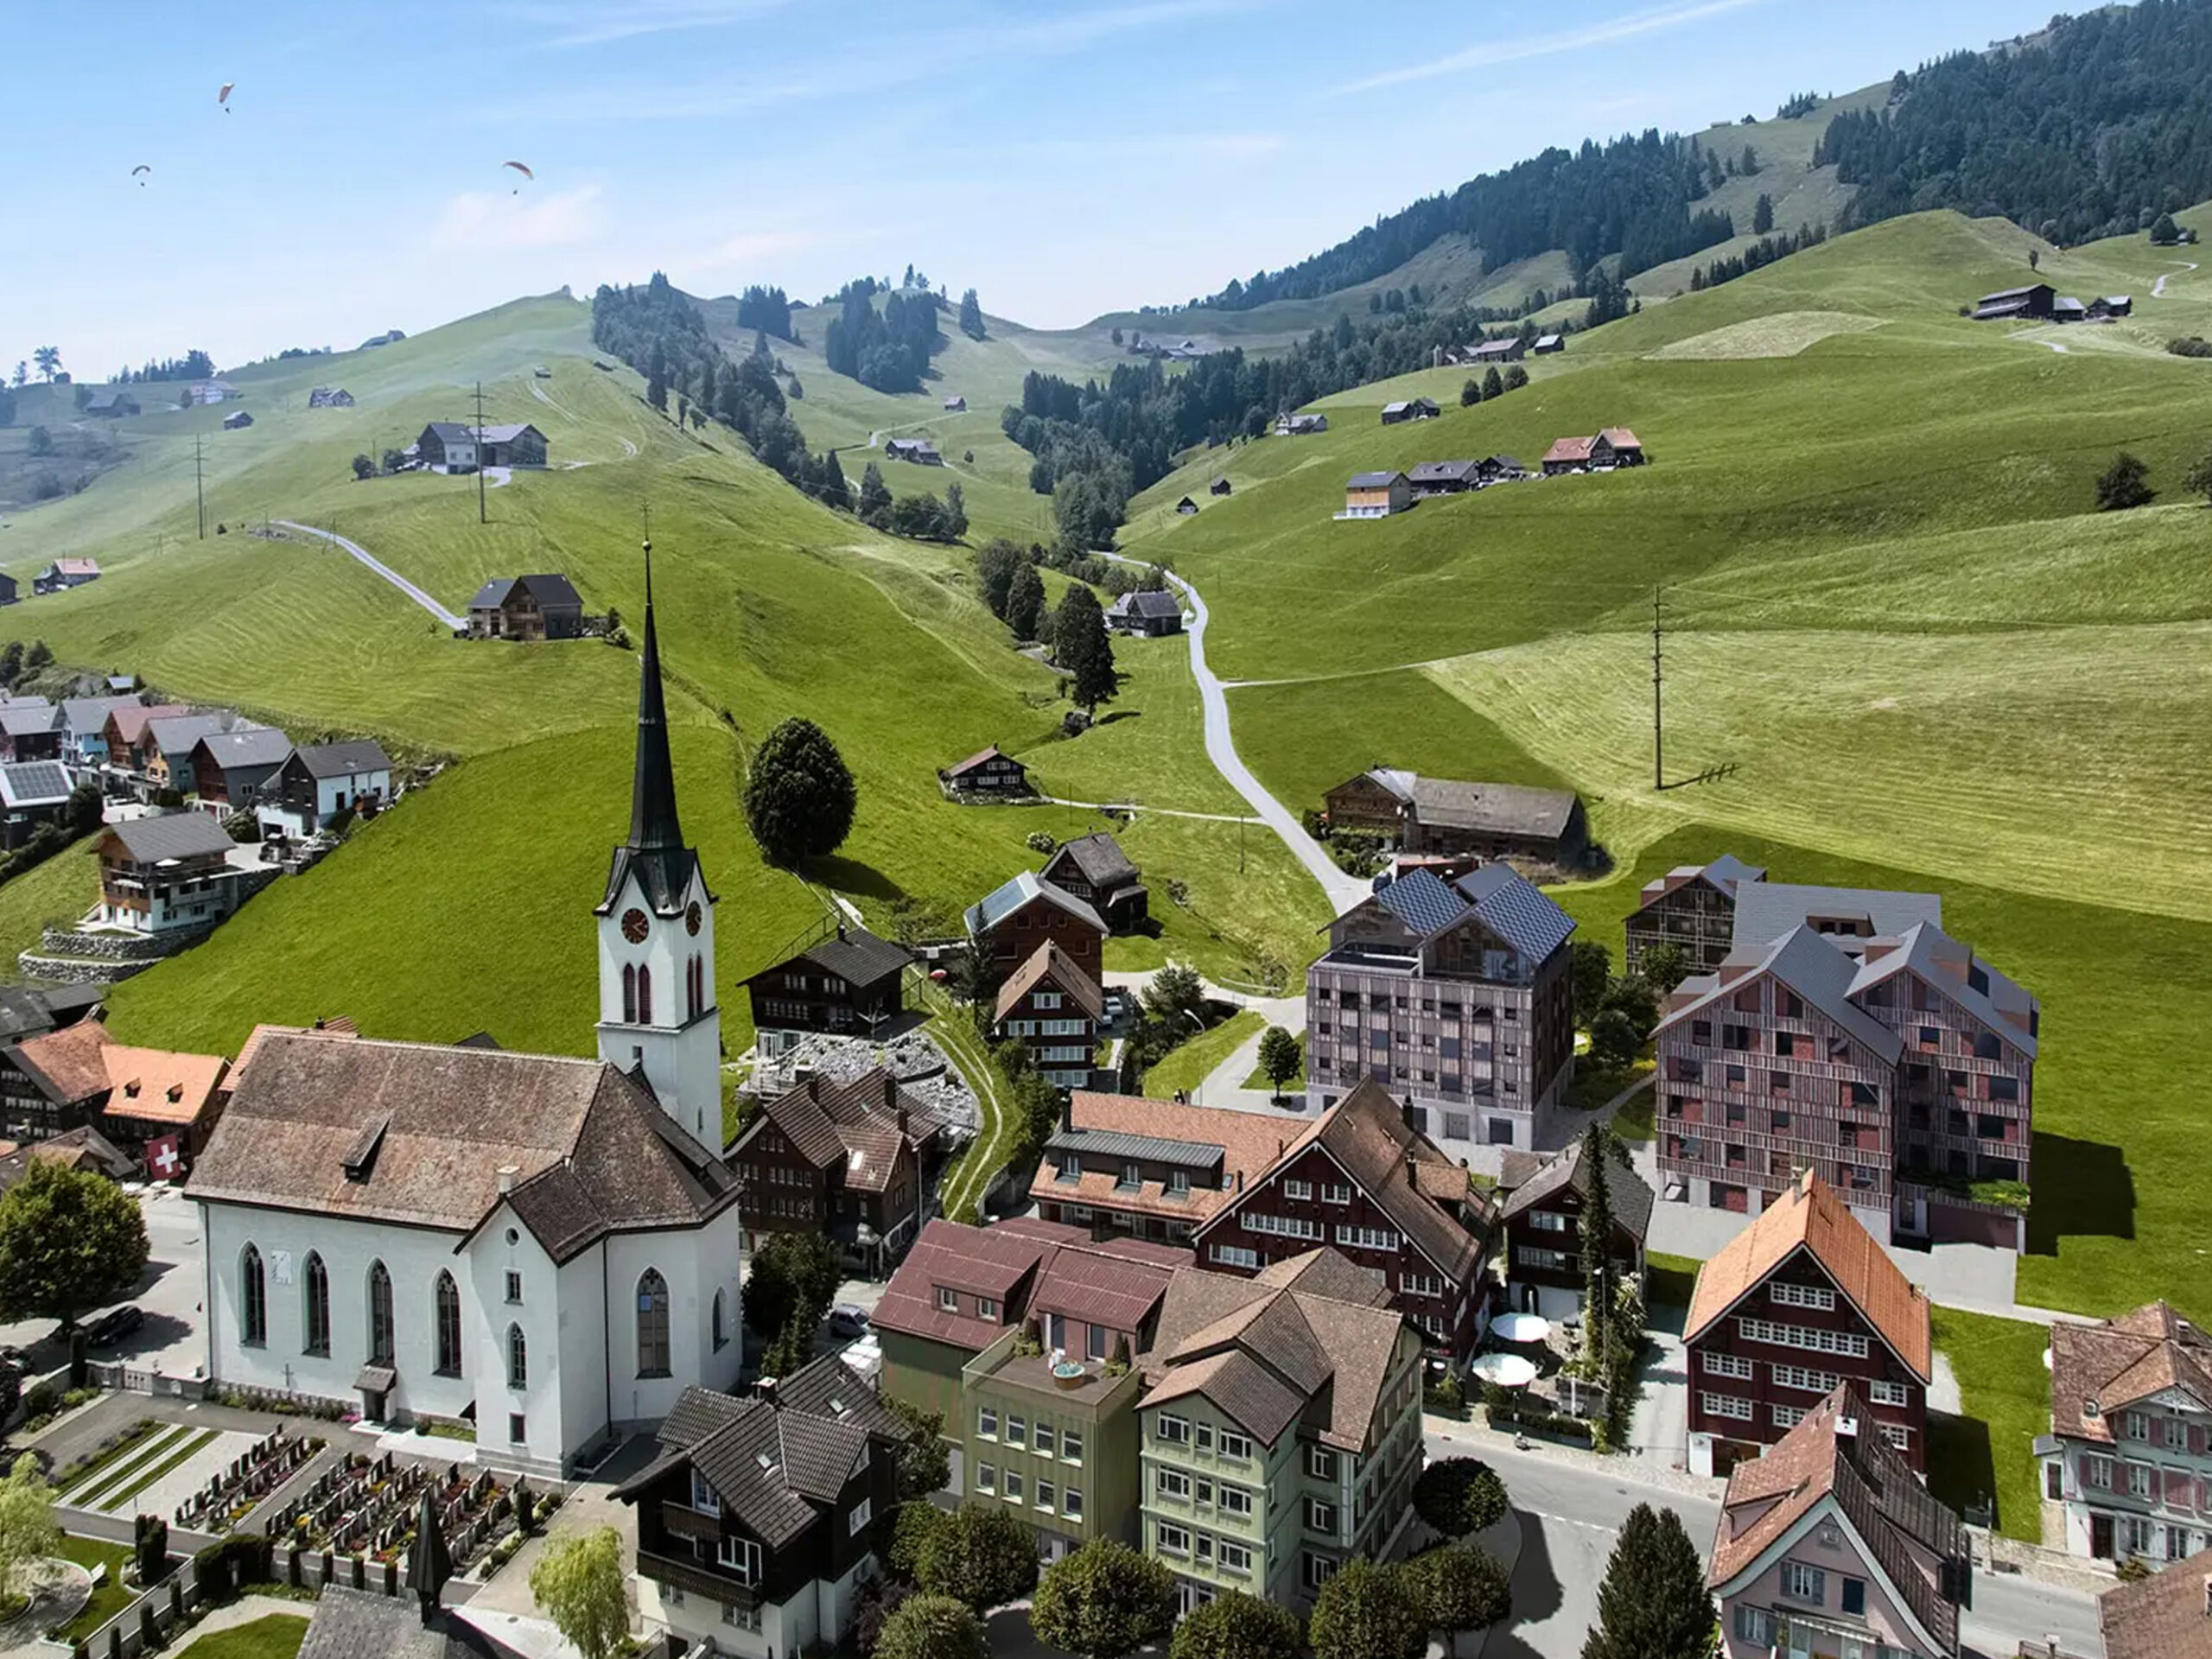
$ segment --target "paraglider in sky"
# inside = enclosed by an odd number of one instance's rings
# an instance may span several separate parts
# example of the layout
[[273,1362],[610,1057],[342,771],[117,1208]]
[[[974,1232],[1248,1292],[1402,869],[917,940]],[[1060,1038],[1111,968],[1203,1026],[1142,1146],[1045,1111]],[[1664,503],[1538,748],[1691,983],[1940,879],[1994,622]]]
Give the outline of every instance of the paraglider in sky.
[[[534,181],[534,172],[530,167],[518,161],[508,161],[503,164],[505,168],[513,169],[521,175],[524,179]],[[511,194],[518,194],[518,185],[511,191]]]
[[229,113],[227,107],[227,100],[235,85],[235,82],[225,82],[219,92],[219,105],[222,106],[226,114]]
[[132,175],[138,181],[140,188],[144,188],[145,181],[144,175],[150,175],[150,167],[146,164],[140,164],[132,169]]

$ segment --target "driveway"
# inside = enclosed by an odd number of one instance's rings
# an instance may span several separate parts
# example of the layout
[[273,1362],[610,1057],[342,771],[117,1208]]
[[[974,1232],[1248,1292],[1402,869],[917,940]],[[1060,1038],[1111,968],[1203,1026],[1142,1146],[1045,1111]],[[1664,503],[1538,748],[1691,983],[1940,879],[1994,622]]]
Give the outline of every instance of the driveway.
[[[135,1187],[149,1234],[149,1261],[137,1288],[109,1306],[134,1302],[146,1314],[143,1325],[122,1342],[94,1351],[92,1357],[188,1377],[207,1363],[204,1329],[204,1257],[197,1209],[171,1186]],[[58,1328],[53,1320],[35,1319],[0,1326],[0,1343],[24,1349],[34,1376],[67,1364],[67,1347],[54,1338]],[[104,1308],[86,1315],[87,1321]]]
[[293,521],[276,521],[281,527],[335,544],[363,565],[384,579],[448,627],[456,629],[466,626],[465,619],[452,613],[413,582],[397,574],[355,542],[333,532]]

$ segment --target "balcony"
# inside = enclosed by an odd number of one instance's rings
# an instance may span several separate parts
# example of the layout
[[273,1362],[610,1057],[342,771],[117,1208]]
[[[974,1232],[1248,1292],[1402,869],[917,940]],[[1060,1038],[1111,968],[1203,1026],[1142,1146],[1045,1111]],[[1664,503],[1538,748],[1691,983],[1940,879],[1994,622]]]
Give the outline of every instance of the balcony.
[[745,1607],[757,1607],[761,1600],[759,1585],[747,1585],[734,1576],[715,1570],[694,1558],[672,1556],[649,1551],[641,1546],[634,1560],[637,1575],[691,1593]]

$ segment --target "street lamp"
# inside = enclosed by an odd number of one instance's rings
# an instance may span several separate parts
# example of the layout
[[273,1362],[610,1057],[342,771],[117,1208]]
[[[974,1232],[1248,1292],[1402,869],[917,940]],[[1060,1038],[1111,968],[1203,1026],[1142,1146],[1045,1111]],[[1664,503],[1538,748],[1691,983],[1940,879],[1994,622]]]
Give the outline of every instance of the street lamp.
[[[1185,1016],[1192,1020],[1198,1033],[1202,1036],[1207,1028],[1203,1020],[1195,1011],[1187,1008],[1181,1011]],[[1202,1104],[1202,1077],[1192,1085],[1192,1104]]]

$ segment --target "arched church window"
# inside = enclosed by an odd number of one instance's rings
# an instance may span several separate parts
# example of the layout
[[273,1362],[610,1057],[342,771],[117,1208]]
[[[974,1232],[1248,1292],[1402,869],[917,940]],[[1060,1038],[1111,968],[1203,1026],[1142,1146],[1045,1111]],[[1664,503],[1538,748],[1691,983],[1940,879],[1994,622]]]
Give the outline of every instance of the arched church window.
[[635,1023],[647,1025],[653,1023],[652,984],[650,968],[640,964],[637,973],[637,999],[638,1007]]
[[309,1252],[304,1268],[306,1331],[303,1351],[309,1356],[328,1357],[330,1351],[330,1302],[327,1267],[318,1253]]
[[670,1375],[669,1294],[666,1281],[657,1269],[648,1268],[639,1281],[637,1298],[638,1373],[641,1376],[665,1376]]
[[458,1376],[461,1370],[461,1303],[456,1283],[450,1272],[441,1270],[435,1286],[435,1370],[438,1375]]
[[242,1341],[247,1345],[264,1345],[266,1339],[266,1297],[264,1268],[262,1255],[254,1243],[246,1243],[241,1256],[241,1298]]
[[728,1340],[726,1324],[724,1292],[718,1287],[714,1295],[711,1306],[712,1346],[717,1352],[726,1345]]
[[638,1016],[637,970],[633,965],[626,964],[622,969],[623,988],[623,1021],[627,1024],[636,1024]]
[[527,1349],[525,1334],[518,1324],[511,1324],[508,1333],[507,1357],[508,1386],[512,1389],[522,1389],[527,1387]]
[[368,1281],[369,1321],[369,1363],[391,1367],[395,1358],[392,1286],[390,1274],[380,1259],[372,1263]]

